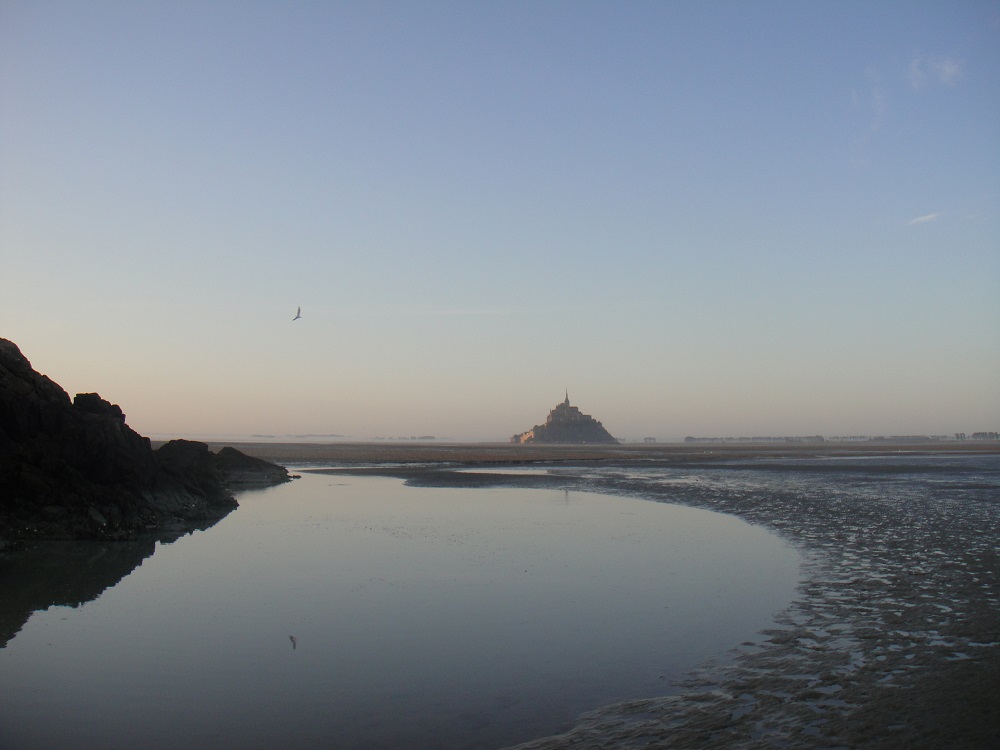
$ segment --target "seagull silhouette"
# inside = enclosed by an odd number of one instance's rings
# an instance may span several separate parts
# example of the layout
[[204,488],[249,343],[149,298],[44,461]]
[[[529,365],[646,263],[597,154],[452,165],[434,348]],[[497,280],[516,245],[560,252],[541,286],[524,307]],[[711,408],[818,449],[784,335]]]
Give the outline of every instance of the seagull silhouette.
[[301,318],[301,307],[297,307],[297,312],[295,316],[292,320],[294,321]]

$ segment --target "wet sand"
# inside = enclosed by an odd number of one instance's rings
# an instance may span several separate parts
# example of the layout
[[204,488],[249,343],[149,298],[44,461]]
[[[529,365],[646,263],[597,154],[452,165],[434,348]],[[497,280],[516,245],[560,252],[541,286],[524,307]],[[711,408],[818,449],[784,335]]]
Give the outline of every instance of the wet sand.
[[[613,705],[585,714],[568,732],[520,745],[520,750],[571,748],[1000,748],[1000,499],[995,472],[987,483],[938,477],[921,457],[978,456],[992,473],[998,469],[998,443],[943,443],[939,444],[608,446],[604,447],[410,444],[238,445],[244,452],[287,464],[324,463],[354,472],[398,476],[424,486],[555,486],[632,495],[717,510],[772,529],[804,553],[803,582],[793,606],[776,616],[776,626],[684,680],[676,694]],[[931,471],[919,481],[900,481],[898,466],[864,469],[864,458],[910,456],[905,473]],[[490,474],[488,469],[532,464],[550,469],[536,475]],[[815,457],[847,459],[814,464],[803,471],[802,460]],[[767,459],[764,483],[753,486],[762,477],[760,459]],[[473,475],[453,471],[464,466],[480,469]]]

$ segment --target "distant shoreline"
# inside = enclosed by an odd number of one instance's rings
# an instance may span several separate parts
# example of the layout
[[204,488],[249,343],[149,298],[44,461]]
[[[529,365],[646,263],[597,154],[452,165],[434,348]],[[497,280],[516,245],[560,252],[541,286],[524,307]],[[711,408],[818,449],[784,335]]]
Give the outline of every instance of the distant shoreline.
[[797,443],[785,444],[763,443],[683,443],[659,444],[579,445],[487,443],[443,443],[338,442],[334,443],[291,442],[221,442],[208,442],[213,451],[229,445],[248,455],[277,463],[324,462],[347,465],[356,464],[442,463],[455,464],[510,464],[544,462],[661,462],[665,464],[708,464],[738,460],[766,458],[807,458],[894,455],[971,455],[1000,454],[1000,441],[949,441],[918,443],[869,442],[865,443]]

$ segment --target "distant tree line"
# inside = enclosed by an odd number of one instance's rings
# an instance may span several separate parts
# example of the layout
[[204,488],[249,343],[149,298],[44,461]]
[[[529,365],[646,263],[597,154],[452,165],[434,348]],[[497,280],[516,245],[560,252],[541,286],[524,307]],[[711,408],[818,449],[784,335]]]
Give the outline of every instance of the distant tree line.
[[772,436],[736,437],[699,437],[687,436],[684,440],[688,443],[706,442],[711,443],[725,443],[727,442],[748,443],[820,443],[825,442],[825,437],[817,435],[815,436],[803,436],[799,437],[787,436],[778,437]]
[[[1000,433],[985,431],[972,433],[970,437],[965,433],[955,433],[953,437],[946,435],[839,436],[827,438],[821,435],[807,436],[704,437],[687,436],[683,440],[687,443],[775,443],[808,444],[831,442],[872,442],[905,443],[937,442],[951,440],[1000,440]],[[646,438],[645,443],[654,439]]]

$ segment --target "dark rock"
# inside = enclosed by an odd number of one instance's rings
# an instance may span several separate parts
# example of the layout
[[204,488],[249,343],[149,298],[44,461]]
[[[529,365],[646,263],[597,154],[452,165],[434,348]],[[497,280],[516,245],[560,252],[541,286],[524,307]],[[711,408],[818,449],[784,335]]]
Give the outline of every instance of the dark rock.
[[220,449],[216,455],[215,461],[216,465],[223,474],[227,486],[232,487],[246,485],[268,485],[288,481],[290,477],[287,470],[283,467],[276,465],[264,460],[249,456],[231,447],[227,446]]
[[55,521],[65,516],[66,512],[66,509],[60,506],[46,506],[41,509],[41,515],[48,521]]
[[95,507],[90,507],[88,510],[88,515],[93,524],[99,529],[102,529],[108,526],[108,522],[100,512]]
[[67,393],[49,378],[35,371],[14,343],[0,338],[0,522],[0,538],[130,538],[142,531],[190,520],[219,518],[237,506],[228,486],[246,484],[256,475],[258,484],[288,481],[285,469],[243,456],[233,449],[220,459],[205,444],[186,440],[170,441],[154,452],[149,440],[127,426],[122,409],[94,393],[80,394],[71,402]]
[[104,416],[108,416],[123,423],[125,422],[125,416],[120,407],[110,403],[103,399],[97,393],[85,393],[76,395],[73,401],[74,406],[82,412]]

